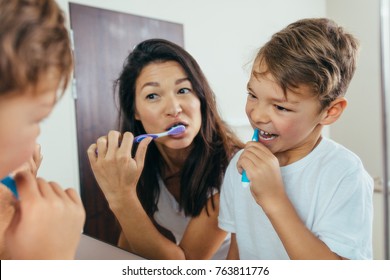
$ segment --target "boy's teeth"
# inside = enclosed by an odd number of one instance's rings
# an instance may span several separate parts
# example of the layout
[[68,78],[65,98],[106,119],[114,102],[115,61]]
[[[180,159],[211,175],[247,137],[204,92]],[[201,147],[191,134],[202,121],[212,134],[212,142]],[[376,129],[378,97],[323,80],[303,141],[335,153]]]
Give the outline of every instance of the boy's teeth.
[[270,140],[275,138],[276,136],[276,135],[260,130],[259,131],[260,137],[266,140]]
[[264,131],[260,130],[260,134],[263,136],[266,136],[273,135],[269,133]]

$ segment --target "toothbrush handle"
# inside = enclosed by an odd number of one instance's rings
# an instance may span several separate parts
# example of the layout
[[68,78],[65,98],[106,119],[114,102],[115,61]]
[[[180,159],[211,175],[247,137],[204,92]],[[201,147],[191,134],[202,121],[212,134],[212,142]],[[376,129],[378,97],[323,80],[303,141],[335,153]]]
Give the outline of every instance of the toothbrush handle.
[[[245,170],[242,171],[241,183],[242,181],[242,185],[245,189],[246,188],[250,186],[250,180],[248,178]],[[256,129],[255,128],[254,133],[252,137],[252,141],[256,141],[257,143],[258,139],[258,129]]]
[[9,188],[16,198],[18,199],[18,194],[16,184],[14,180],[11,176],[6,176],[8,177],[3,178],[0,182],[8,188]]
[[242,172],[242,176],[241,181],[242,185],[244,188],[248,188],[250,185],[250,181],[247,176],[246,173],[246,172],[244,169]]
[[133,143],[138,143],[142,141],[144,139],[148,137],[152,137],[154,139],[158,138],[159,136],[155,134],[141,134],[143,135],[139,135],[134,138]]
[[[154,139],[158,138],[160,136],[156,134],[141,134],[143,135],[139,135],[134,138],[133,143],[137,143],[141,142],[144,139],[148,137],[152,137]],[[98,152],[97,147],[95,151],[96,157],[98,154]]]

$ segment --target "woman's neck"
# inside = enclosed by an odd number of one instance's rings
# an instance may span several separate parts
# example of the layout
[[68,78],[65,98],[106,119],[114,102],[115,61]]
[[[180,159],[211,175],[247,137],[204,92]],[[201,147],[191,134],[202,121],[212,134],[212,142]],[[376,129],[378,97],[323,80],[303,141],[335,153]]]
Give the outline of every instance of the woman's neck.
[[163,181],[167,189],[174,197],[179,204],[180,198],[180,178],[181,172],[185,162],[189,155],[192,147],[187,148],[178,150],[176,149],[171,149],[157,145],[157,147],[161,155],[162,159],[160,169],[161,174],[160,174]]
[[161,155],[162,159],[161,165],[162,163],[161,169],[160,169],[162,173],[163,179],[166,178],[180,174],[185,162],[187,159],[191,151],[192,147],[188,147],[184,149],[176,150],[178,149],[172,149],[158,145],[157,146],[157,147]]

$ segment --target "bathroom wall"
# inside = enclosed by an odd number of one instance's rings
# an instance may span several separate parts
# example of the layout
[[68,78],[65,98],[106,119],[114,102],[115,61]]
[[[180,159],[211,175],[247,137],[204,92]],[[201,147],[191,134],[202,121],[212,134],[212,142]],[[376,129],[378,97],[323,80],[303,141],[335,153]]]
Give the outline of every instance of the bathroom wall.
[[342,25],[359,39],[361,48],[359,56],[357,70],[348,90],[346,97],[349,103],[348,107],[340,120],[329,128],[331,138],[352,150],[360,157],[371,176],[375,179],[374,208],[374,219],[373,242],[375,259],[380,259],[384,258],[383,199],[382,189],[383,167],[381,106],[380,91],[380,17],[379,11],[380,0],[327,0],[327,16],[333,19]]

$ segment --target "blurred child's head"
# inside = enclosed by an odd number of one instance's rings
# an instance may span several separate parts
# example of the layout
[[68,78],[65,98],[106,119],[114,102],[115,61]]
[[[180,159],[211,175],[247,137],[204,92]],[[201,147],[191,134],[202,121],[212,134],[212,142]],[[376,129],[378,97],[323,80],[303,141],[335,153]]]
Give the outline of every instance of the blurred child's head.
[[72,55],[68,33],[64,25],[64,16],[55,1],[51,0],[0,0],[0,155],[0,178],[22,164],[29,159],[33,152],[36,139],[39,134],[39,123],[49,115],[57,99],[57,90],[59,89],[63,92],[68,83],[72,69]]

